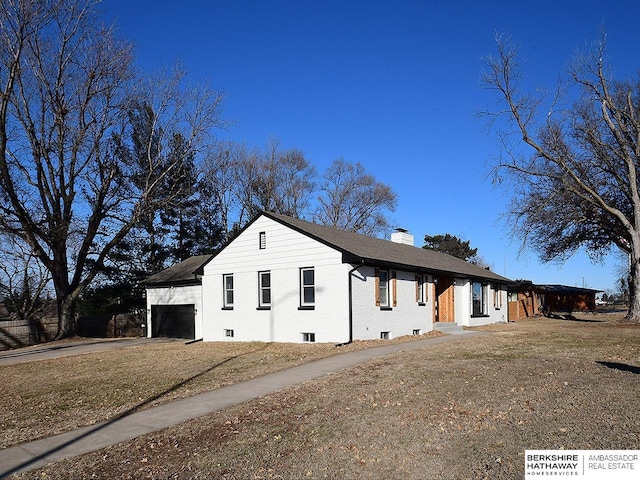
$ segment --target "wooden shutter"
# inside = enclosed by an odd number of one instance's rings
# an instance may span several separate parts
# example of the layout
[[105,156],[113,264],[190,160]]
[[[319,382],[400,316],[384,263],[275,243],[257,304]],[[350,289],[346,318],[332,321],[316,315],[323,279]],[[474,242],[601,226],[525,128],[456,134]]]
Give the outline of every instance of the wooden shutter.
[[397,305],[397,272],[392,270],[391,275],[392,292],[393,302],[393,306],[396,307]]
[[375,304],[376,306],[380,306],[380,271],[377,267],[374,272],[375,280]]
[[415,277],[415,288],[416,302],[418,302],[421,300],[420,295],[420,282],[421,276],[416,274]]

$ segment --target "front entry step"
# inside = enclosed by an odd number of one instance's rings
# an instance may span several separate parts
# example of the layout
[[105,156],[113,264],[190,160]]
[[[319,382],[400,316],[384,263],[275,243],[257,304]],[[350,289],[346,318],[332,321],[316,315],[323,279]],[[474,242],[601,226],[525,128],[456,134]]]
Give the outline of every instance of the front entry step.
[[448,334],[463,334],[468,333],[464,329],[455,322],[435,322],[433,325],[433,329]]

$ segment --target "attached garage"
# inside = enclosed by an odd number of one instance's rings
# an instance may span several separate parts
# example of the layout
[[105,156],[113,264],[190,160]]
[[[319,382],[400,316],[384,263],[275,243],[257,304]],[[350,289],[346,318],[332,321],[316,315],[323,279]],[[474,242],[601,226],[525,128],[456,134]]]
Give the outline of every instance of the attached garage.
[[195,339],[195,304],[188,304],[186,305],[151,305],[151,326],[152,328],[151,337],[165,337]]
[[202,339],[202,323],[201,319],[202,305],[202,266],[211,258],[210,254],[192,257],[150,277],[143,282],[146,290],[147,308],[147,337],[165,337],[191,339]]

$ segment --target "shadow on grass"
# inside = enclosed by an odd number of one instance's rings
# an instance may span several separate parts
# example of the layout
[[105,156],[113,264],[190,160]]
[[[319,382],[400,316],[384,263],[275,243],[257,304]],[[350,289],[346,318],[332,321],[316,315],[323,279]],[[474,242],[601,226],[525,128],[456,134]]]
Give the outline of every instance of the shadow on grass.
[[597,363],[604,366],[609,368],[618,370],[632,373],[640,376],[640,367],[630,365],[616,362],[599,361],[595,363]]
[[83,434],[53,448],[5,472],[0,472],[0,479],[23,470],[27,470],[29,466],[41,460],[45,459],[52,454],[72,445],[80,440],[90,436],[111,425],[139,411],[150,404],[175,391],[192,381],[234,360],[267,348],[267,344],[261,348],[230,357],[190,377],[143,401],[124,412],[109,420],[103,422],[97,425]]
[[549,313],[551,314],[547,314],[548,319],[549,318],[563,320],[578,322],[589,323],[602,323],[604,320],[596,319],[586,319],[578,318],[571,314]]

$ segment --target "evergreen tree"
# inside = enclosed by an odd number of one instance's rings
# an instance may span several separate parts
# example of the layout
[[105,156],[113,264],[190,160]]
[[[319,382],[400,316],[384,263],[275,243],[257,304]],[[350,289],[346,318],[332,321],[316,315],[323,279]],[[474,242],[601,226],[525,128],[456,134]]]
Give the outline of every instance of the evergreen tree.
[[466,261],[469,261],[477,256],[477,248],[471,248],[470,241],[464,241],[456,236],[449,234],[435,236],[426,235],[424,239],[425,244],[422,248],[448,254]]

